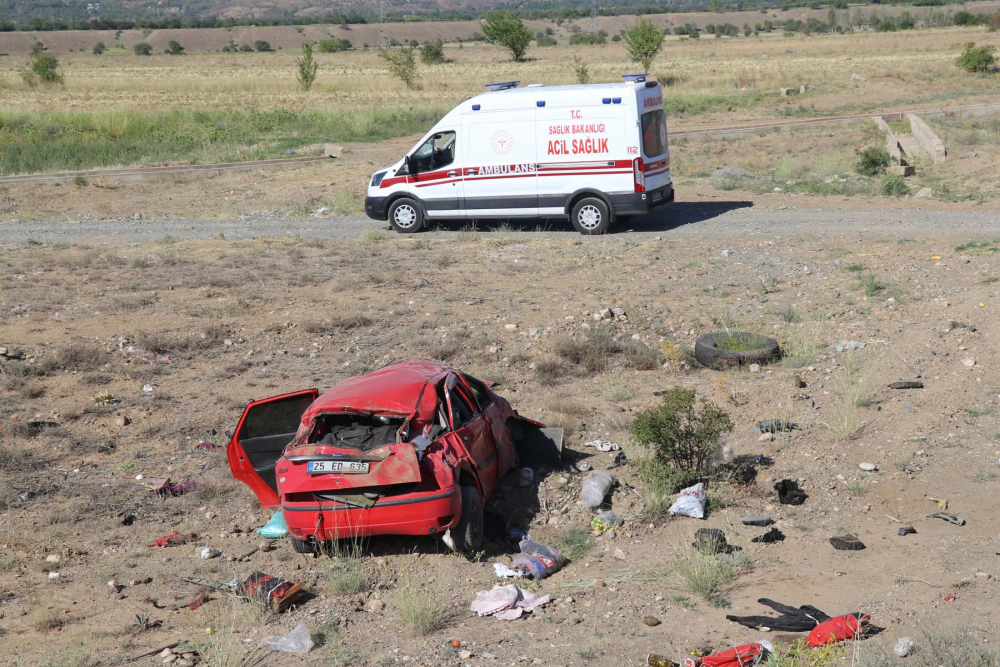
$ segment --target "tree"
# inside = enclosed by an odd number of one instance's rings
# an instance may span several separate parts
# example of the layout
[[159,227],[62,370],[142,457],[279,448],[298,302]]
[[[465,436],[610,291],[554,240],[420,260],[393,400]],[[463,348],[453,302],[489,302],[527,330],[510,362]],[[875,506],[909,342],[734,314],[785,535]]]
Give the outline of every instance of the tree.
[[524,56],[533,37],[531,31],[526,27],[521,19],[516,17],[510,12],[493,12],[488,14],[483,25],[483,32],[488,43],[502,46],[510,52],[513,60],[519,62],[524,60]]
[[655,458],[661,463],[681,470],[705,472],[709,458],[720,448],[721,435],[733,431],[733,423],[726,413],[711,403],[697,401],[695,391],[675,386],[664,394],[661,404],[638,413],[632,425],[633,436],[640,445],[651,450]]
[[963,51],[956,60],[956,65],[968,72],[973,73],[988,72],[993,68],[996,62],[995,53],[995,47],[991,45],[986,45],[977,47],[974,42],[969,42],[965,46]]
[[262,52],[268,52],[272,51],[271,45],[267,41],[263,40],[255,40],[253,47],[255,51]]
[[573,68],[578,80],[579,84],[587,84],[589,81],[589,69],[587,63],[578,55],[573,57]]
[[106,49],[106,47],[102,41],[98,41],[93,47],[92,51],[94,55],[100,55],[104,53]]
[[413,88],[417,78],[415,52],[413,48],[401,48],[394,51],[390,51],[385,49],[380,49],[379,56],[387,63],[390,74],[399,79],[409,88]]
[[435,41],[429,41],[424,44],[420,50],[422,62],[429,65],[440,64],[446,62],[443,51],[443,43],[439,40]]
[[296,59],[297,71],[297,79],[300,86],[306,91],[310,90],[315,80],[318,69],[318,64],[313,58],[313,50],[312,45],[305,42],[302,46],[302,56]]
[[44,44],[40,41],[35,41],[30,50],[30,55],[35,56],[41,53],[45,50]]
[[642,18],[624,32],[624,38],[630,59],[641,66],[645,72],[649,71],[655,58],[662,48],[663,42],[663,36],[660,30],[648,19]]
[[20,69],[20,75],[25,84],[33,88],[41,84],[62,84],[64,80],[62,75],[59,71],[59,61],[55,55],[44,52],[39,52],[31,55],[31,61],[29,67]]
[[140,56],[150,56],[152,53],[152,48],[150,44],[146,42],[137,42],[133,47],[133,51],[135,55]]
[[167,49],[164,52],[170,55],[181,55],[184,50],[184,47],[180,45],[180,43],[175,40],[169,40]]

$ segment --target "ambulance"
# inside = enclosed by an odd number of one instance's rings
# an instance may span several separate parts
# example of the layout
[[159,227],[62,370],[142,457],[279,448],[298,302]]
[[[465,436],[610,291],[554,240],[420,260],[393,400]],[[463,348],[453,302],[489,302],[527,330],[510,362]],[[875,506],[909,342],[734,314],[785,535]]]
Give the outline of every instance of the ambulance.
[[641,74],[631,74],[620,83],[553,86],[536,84],[520,87],[517,81],[489,85],[486,93],[470,98],[448,113],[400,161],[372,175],[364,204],[369,218],[388,221],[398,233],[415,233],[434,220],[477,220],[523,218],[569,218],[579,232],[586,235],[606,233],[614,221],[660,208],[674,200],[662,86]]

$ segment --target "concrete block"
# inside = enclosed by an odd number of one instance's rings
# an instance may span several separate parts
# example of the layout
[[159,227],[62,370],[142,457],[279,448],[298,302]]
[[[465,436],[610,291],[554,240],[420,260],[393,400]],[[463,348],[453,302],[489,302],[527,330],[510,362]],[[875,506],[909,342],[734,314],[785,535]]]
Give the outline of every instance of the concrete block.
[[873,118],[876,125],[885,136],[886,140],[886,147],[892,159],[896,162],[901,164],[905,164],[901,149],[893,131],[887,123],[880,117],[877,116]]
[[910,122],[911,132],[916,140],[920,143],[922,147],[931,157],[934,164],[938,164],[944,162],[946,158],[946,151],[942,141],[924,121],[915,114],[910,113],[907,116]]
[[341,156],[343,149],[342,145],[332,144],[325,144],[325,153],[326,157],[333,158],[338,158]]
[[780,88],[779,91],[779,95],[782,97],[788,97],[790,93],[791,88]]
[[808,89],[808,85],[802,84],[804,85],[800,85],[799,90],[799,94],[804,94]]

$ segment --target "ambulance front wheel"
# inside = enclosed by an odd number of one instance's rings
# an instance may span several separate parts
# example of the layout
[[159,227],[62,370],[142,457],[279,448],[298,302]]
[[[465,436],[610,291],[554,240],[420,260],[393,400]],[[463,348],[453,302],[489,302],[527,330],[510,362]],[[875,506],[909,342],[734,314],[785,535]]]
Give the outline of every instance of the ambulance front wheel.
[[571,217],[574,227],[583,235],[593,235],[606,233],[611,223],[611,216],[608,206],[599,198],[585,198],[576,203],[572,211]]
[[414,233],[419,231],[423,228],[424,222],[424,217],[423,212],[418,203],[411,199],[407,198],[401,198],[392,203],[388,212],[388,218],[391,225],[394,230],[400,233]]

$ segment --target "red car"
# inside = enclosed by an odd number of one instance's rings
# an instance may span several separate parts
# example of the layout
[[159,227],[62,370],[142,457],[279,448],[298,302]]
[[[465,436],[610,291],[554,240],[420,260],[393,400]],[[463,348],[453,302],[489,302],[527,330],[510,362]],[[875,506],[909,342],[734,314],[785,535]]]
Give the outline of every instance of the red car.
[[322,395],[314,388],[249,403],[228,446],[228,459],[234,477],[248,485],[265,508],[280,507],[297,552],[311,553],[327,540],[372,535],[441,535],[452,549],[478,550],[483,538],[483,507],[515,460],[557,462],[561,451],[561,429],[543,429],[541,424],[521,417],[487,383],[433,361],[417,359],[393,363],[373,373],[345,380]]

